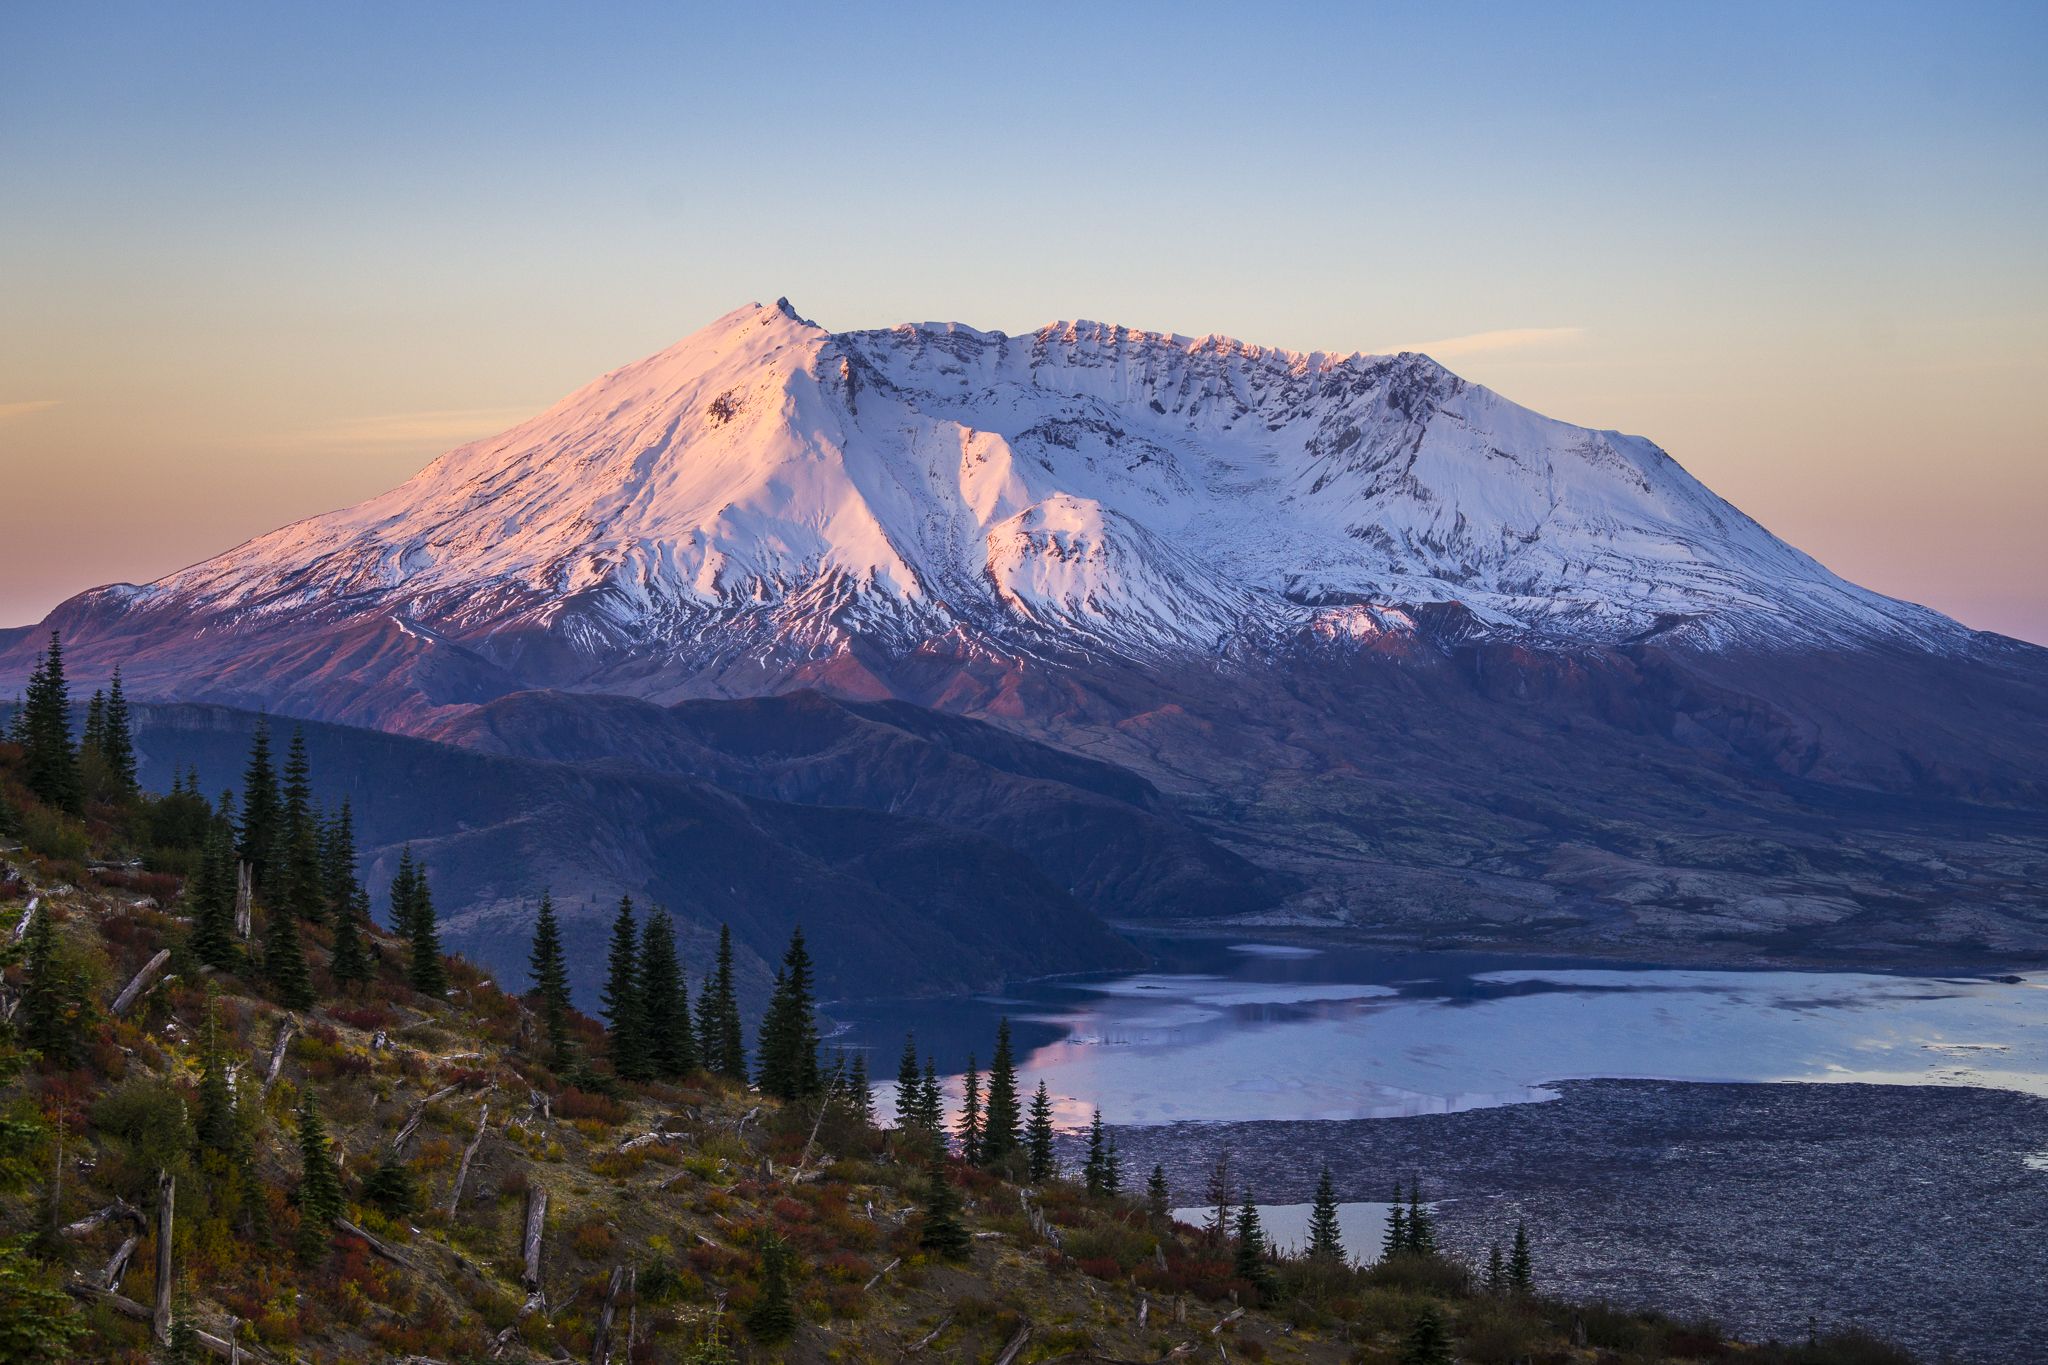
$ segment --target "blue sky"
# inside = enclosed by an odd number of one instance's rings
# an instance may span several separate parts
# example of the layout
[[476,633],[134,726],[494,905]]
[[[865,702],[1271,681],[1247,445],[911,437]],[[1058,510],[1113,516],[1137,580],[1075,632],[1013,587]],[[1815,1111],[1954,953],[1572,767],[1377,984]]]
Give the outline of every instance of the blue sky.
[[1023,7],[253,6],[11,5],[0,22],[0,474],[30,496],[61,498],[86,475],[104,490],[94,527],[0,545],[0,621],[30,620],[64,594],[107,579],[152,577],[270,526],[387,487],[445,446],[492,429],[748,300],[784,295],[828,327],[945,317],[1015,331],[1073,315],[1317,350],[1428,345],[1454,368],[1557,417],[1646,433],[1746,510],[1850,576],[1991,627],[2048,640],[2048,459],[2048,6],[1043,6]]

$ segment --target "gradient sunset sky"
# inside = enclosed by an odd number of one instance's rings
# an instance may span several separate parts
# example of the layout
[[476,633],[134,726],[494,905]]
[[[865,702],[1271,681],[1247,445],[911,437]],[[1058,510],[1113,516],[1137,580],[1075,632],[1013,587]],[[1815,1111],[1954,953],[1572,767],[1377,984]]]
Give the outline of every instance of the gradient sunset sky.
[[2048,643],[2048,5],[1029,5],[996,16],[980,6],[148,5],[29,3],[0,10],[0,625],[32,621],[69,593],[107,581],[151,579],[277,525],[382,491],[449,446],[502,429],[606,370],[664,346],[741,303],[781,296],[833,329],[947,318],[1015,332],[1074,316],[1311,350],[1425,349],[1459,372],[1554,417],[1649,435],[1723,495],[1848,577],[1989,628]]

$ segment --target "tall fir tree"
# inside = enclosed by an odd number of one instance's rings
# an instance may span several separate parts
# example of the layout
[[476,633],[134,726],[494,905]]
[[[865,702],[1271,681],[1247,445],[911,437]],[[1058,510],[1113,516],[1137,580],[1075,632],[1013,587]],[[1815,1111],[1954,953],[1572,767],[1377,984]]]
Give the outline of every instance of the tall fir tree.
[[1014,1057],[1010,1021],[1005,1017],[998,1022],[994,1052],[988,1074],[981,1156],[983,1163],[993,1167],[1005,1162],[1020,1148],[1023,1116]]
[[979,1165],[983,1158],[983,1120],[980,1076],[976,1058],[970,1053],[963,1081],[963,1100],[961,1114],[956,1127],[962,1159],[972,1165]]
[[200,1052],[201,1072],[195,1133],[199,1148],[227,1157],[232,1156],[237,1148],[238,1130],[235,1101],[227,1072],[227,1057],[219,1039],[217,993],[209,983]]
[[408,982],[416,992],[439,999],[445,995],[449,983],[438,932],[437,915],[433,904],[426,865],[422,862],[416,866],[408,916]]
[[820,1094],[822,1087],[818,1059],[818,1030],[815,1012],[813,967],[799,926],[793,932],[758,1037],[759,1056],[757,1082],[763,1093],[788,1101]]
[[533,993],[537,996],[549,1054],[549,1064],[558,1070],[567,1070],[573,1055],[573,1042],[570,1027],[571,998],[563,947],[550,893],[543,889],[528,959],[529,976]]
[[607,1023],[607,1046],[614,1073],[625,1080],[640,1081],[650,1080],[653,1074],[639,952],[639,935],[630,896],[622,896],[613,924],[607,962],[607,974],[601,995],[602,1007]]
[[1156,1221],[1163,1224],[1171,1214],[1170,1191],[1162,1164],[1156,1163],[1147,1181],[1146,1194],[1147,1214]]
[[1430,1210],[1420,1201],[1418,1180],[1411,1178],[1407,1222],[1407,1233],[1409,1249],[1419,1254],[1434,1255],[1437,1249],[1434,1230],[1434,1222]]
[[848,1076],[848,1090],[854,1115],[863,1128],[874,1128],[876,1120],[873,1091],[868,1070],[865,1050],[854,1052]]
[[186,888],[191,925],[190,945],[195,956],[203,963],[219,970],[232,971],[241,965],[243,957],[235,926],[236,873],[232,830],[228,820],[216,819],[211,822],[197,872]]
[[729,925],[722,924],[714,968],[701,990],[697,1006],[698,1051],[701,1064],[713,1074],[742,1083],[748,1079],[747,1066],[734,972],[733,952]]
[[1449,1332],[1440,1310],[1431,1302],[1422,1308],[1401,1347],[1398,1359],[1401,1365],[1454,1365],[1455,1358]]
[[1390,1205],[1388,1219],[1382,1245],[1382,1259],[1389,1259],[1410,1250],[1406,1212],[1402,1200],[1403,1196],[1397,1181],[1393,1200]]
[[643,1014],[652,1069],[658,1077],[677,1079],[696,1069],[697,1061],[686,983],[676,950],[673,923],[665,909],[655,906],[643,925],[640,964]]
[[900,1131],[908,1131],[919,1124],[921,1117],[920,1106],[921,1090],[920,1075],[914,1033],[906,1033],[905,1045],[899,1061],[894,1102],[896,1126]]
[[1330,1169],[1326,1164],[1322,1169],[1312,1204],[1308,1227],[1307,1255],[1310,1261],[1325,1266],[1342,1266],[1346,1259],[1342,1243],[1337,1201]]
[[21,742],[24,746],[23,778],[30,791],[45,804],[74,815],[82,810],[83,790],[77,751],[71,734],[69,689],[64,670],[61,634],[52,630],[48,649],[39,657],[29,679],[18,716]]
[[260,720],[254,733],[243,779],[240,834],[237,852],[241,861],[249,865],[257,885],[270,895],[275,893],[272,860],[279,842],[282,818],[276,771],[272,760],[268,720]]
[[1533,1264],[1530,1243],[1525,1222],[1518,1222],[1512,1251],[1509,1261],[1507,1275],[1508,1286],[1514,1293],[1525,1295],[1533,1293]]
[[944,1145],[944,1099],[935,1060],[929,1053],[925,1060],[919,1087],[919,1125],[930,1138],[934,1156],[942,1156]]
[[959,1200],[947,1178],[943,1164],[935,1164],[929,1171],[923,1207],[923,1224],[919,1238],[919,1246],[946,1260],[965,1260],[972,1246],[971,1235],[959,1219]]
[[104,690],[96,689],[88,700],[85,718],[79,742],[79,756],[82,764],[89,758],[104,771],[103,747],[105,730],[105,715],[106,699]]
[[13,1025],[22,1042],[41,1055],[46,1067],[65,1070],[80,1063],[92,1034],[96,1016],[84,967],[58,935],[52,910],[46,905],[35,914],[23,943],[24,974]]
[[1084,1190],[1091,1196],[1102,1196],[1108,1192],[1108,1152],[1105,1130],[1099,1107],[1093,1110],[1088,1137],[1088,1149],[1083,1168]]
[[1507,1292],[1508,1284],[1504,1260],[1500,1244],[1497,1241],[1491,1244],[1484,1283],[1486,1292],[1491,1295],[1500,1296]]
[[283,906],[271,906],[266,919],[262,968],[264,977],[283,1004],[292,1009],[308,1009],[314,1002],[315,996],[298,929],[298,916]]
[[132,731],[132,718],[125,696],[120,666],[113,669],[107,691],[101,745],[102,756],[107,769],[123,795],[133,794],[137,789],[137,764]]
[[771,1344],[785,1340],[794,1333],[797,1320],[793,1304],[789,1279],[793,1253],[780,1236],[771,1232],[761,1240],[762,1282],[758,1296],[746,1315],[747,1330],[758,1340]]
[[1034,1095],[1026,1128],[1027,1176],[1034,1184],[1053,1179],[1058,1175],[1053,1111],[1045,1081],[1041,1080]]
[[1205,1230],[1212,1244],[1220,1246],[1229,1238],[1233,1193],[1230,1150],[1226,1147],[1220,1150],[1211,1170],[1205,1190],[1208,1210],[1208,1223]]
[[345,1211],[345,1197],[340,1174],[331,1152],[331,1142],[310,1086],[302,1096],[298,1116],[301,1175],[295,1198],[300,1215],[299,1248],[302,1256],[311,1261],[325,1253],[333,1227]]
[[1104,1193],[1112,1198],[1120,1195],[1122,1188],[1122,1164],[1115,1137],[1112,1133],[1108,1138],[1107,1147],[1104,1160],[1102,1180]]
[[1273,1282],[1268,1249],[1258,1210],[1251,1192],[1247,1187],[1236,1217],[1233,1277],[1249,1284],[1262,1299],[1270,1292]]

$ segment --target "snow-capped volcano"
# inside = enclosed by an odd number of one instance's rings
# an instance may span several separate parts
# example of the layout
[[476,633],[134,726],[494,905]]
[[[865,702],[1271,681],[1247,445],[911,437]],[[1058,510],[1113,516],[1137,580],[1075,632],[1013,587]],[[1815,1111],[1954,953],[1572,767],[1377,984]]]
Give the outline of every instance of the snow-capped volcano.
[[1846,583],[1721,500],[1647,440],[1552,421],[1453,375],[1426,357],[1308,354],[1075,321],[1017,337],[942,323],[833,334],[781,303],[743,307],[669,349],[604,376],[520,427],[450,452],[389,494],[281,529],[140,590],[121,590],[121,612],[243,629],[382,616],[423,639],[451,639],[500,666],[542,650],[603,667],[629,655],[646,671],[746,656],[761,665],[827,656],[854,641],[903,652],[945,637],[1015,651],[1229,656],[1412,629],[1419,613],[1455,604],[1461,629],[1564,646],[1658,638],[1706,647],[1902,639],[1940,651],[1970,638],[1953,621]]

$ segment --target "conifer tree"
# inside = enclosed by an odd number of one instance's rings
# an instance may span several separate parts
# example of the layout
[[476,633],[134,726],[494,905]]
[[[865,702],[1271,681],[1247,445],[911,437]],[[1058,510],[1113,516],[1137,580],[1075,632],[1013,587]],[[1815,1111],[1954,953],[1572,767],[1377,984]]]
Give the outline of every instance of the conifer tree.
[[282,785],[278,835],[274,853],[282,863],[282,884],[272,902],[282,901],[296,916],[316,922],[325,918],[328,895],[327,878],[321,859],[319,823],[311,802],[310,771],[302,729],[295,727],[289,744]]
[[790,1249],[778,1235],[769,1232],[761,1241],[763,1276],[761,1290],[746,1319],[748,1331],[759,1340],[769,1344],[785,1340],[795,1331],[796,1322],[789,1282]]
[[105,765],[102,750],[104,738],[106,700],[104,690],[96,689],[88,701],[83,729],[80,737],[79,754],[82,764],[89,756],[95,764]]
[[1045,1082],[1041,1079],[1031,1104],[1026,1136],[1028,1176],[1033,1183],[1040,1183],[1057,1177],[1058,1167],[1054,1144],[1055,1134],[1052,1108]]
[[24,1044],[39,1053],[50,1068],[68,1068],[79,1064],[90,1036],[95,1016],[83,967],[59,939],[51,910],[46,906],[34,917],[24,942],[24,977],[13,1025]]
[[201,1042],[199,1100],[195,1134],[199,1148],[228,1157],[234,1155],[238,1140],[237,1118],[234,1097],[228,1080],[226,1056],[219,1042],[217,997],[215,989],[209,984],[206,1001],[206,1013]]
[[1112,1133],[1108,1138],[1103,1168],[1103,1179],[1104,1193],[1112,1198],[1118,1196],[1122,1189],[1122,1165],[1115,1137]]
[[961,1115],[956,1128],[962,1159],[972,1166],[981,1164],[983,1157],[982,1109],[980,1079],[976,1058],[970,1053],[963,1082],[963,1101]]
[[1021,1138],[1022,1116],[1009,1019],[999,1019],[994,1052],[988,1074],[982,1144],[982,1162],[991,1166],[1004,1162],[1019,1149]]
[[188,1311],[182,1307],[172,1318],[165,1353],[162,1358],[164,1365],[202,1365],[206,1354],[200,1340],[199,1331]]
[[132,733],[132,720],[124,692],[120,668],[118,664],[113,670],[106,697],[101,744],[102,759],[123,795],[133,794],[137,788],[137,766]]
[[919,1117],[920,1125],[931,1141],[935,1156],[942,1156],[944,1144],[944,1100],[934,1056],[927,1054],[920,1083]]
[[905,1047],[899,1062],[894,1103],[896,1128],[906,1132],[918,1125],[921,1117],[920,1103],[922,1093],[914,1033],[906,1033]]
[[281,1002],[292,1009],[306,1009],[313,1004],[315,997],[298,930],[298,917],[285,907],[272,906],[267,915],[262,966],[264,978],[272,986]]
[[1308,1228],[1307,1256],[1312,1261],[1325,1265],[1343,1265],[1346,1259],[1342,1243],[1337,1202],[1330,1170],[1326,1164],[1322,1170],[1312,1205]]
[[1432,1255],[1437,1251],[1432,1214],[1419,1198],[1419,1181],[1411,1179],[1408,1210],[1407,1231],[1409,1249],[1419,1254]]
[[686,985],[676,951],[673,924],[666,910],[658,906],[651,910],[643,927],[640,960],[642,1005],[651,1069],[658,1076],[671,1079],[682,1077],[697,1068],[697,1060]]
[[17,718],[24,749],[23,778],[32,793],[47,805],[74,814],[82,809],[83,792],[77,754],[70,728],[68,685],[65,676],[60,632],[52,631],[47,651],[39,657],[30,677]]
[[304,1092],[298,1113],[301,1179],[295,1196],[300,1216],[299,1251],[307,1260],[317,1259],[326,1249],[332,1228],[345,1210],[345,1196],[325,1126],[310,1087]]
[[529,974],[533,993],[537,996],[549,1053],[549,1064],[559,1070],[567,1069],[573,1050],[569,1019],[571,1000],[563,947],[550,893],[544,889],[540,901],[529,957]]
[[1230,1151],[1225,1147],[1219,1153],[1210,1173],[1206,1189],[1209,1217],[1206,1231],[1211,1242],[1220,1247],[1229,1236],[1233,1192],[1231,1184]]
[[1508,1267],[1507,1279],[1510,1289],[1517,1294],[1527,1295],[1533,1292],[1533,1268],[1530,1244],[1525,1222],[1518,1222],[1513,1248]]
[[334,980],[345,988],[368,982],[375,973],[365,945],[361,924],[357,914],[355,900],[352,895],[331,909],[334,926],[333,942],[329,968]]
[[700,994],[697,1007],[698,1051],[701,1064],[712,1073],[743,1084],[747,1078],[747,1067],[734,973],[730,926],[722,923],[714,969]]
[[759,1034],[759,1066],[757,1081],[762,1093],[789,1101],[821,1093],[812,967],[800,926],[793,931]]
[[965,1260],[972,1245],[970,1235],[959,1219],[959,1201],[946,1177],[944,1165],[932,1166],[929,1174],[918,1246],[948,1260]]
[[847,1084],[853,1114],[863,1128],[873,1128],[875,1124],[874,1097],[867,1066],[865,1050],[854,1052]]
[[1163,1223],[1171,1214],[1170,1190],[1162,1165],[1156,1163],[1147,1181],[1146,1194],[1147,1214],[1155,1220]]
[[436,912],[432,901],[425,863],[417,865],[409,915],[409,945],[408,980],[414,991],[437,998],[445,996],[448,981],[439,938]]
[[1451,1341],[1441,1312],[1432,1302],[1424,1306],[1403,1343],[1399,1357],[1400,1365],[1455,1365]]
[[1250,1190],[1246,1188],[1236,1219],[1233,1276],[1251,1286],[1262,1298],[1273,1286],[1266,1242],[1258,1210]]
[[1093,1110],[1089,1132],[1088,1151],[1083,1168],[1083,1180],[1086,1193],[1092,1196],[1101,1196],[1107,1192],[1108,1149],[1100,1107]]
[[1488,1294],[1496,1296],[1504,1295],[1508,1288],[1506,1272],[1501,1247],[1497,1241],[1490,1246],[1489,1258],[1485,1278],[1485,1289]]
[[601,1007],[607,1023],[607,1047],[614,1073],[629,1081],[651,1080],[652,1064],[648,1040],[646,1009],[639,956],[639,937],[630,896],[622,896],[612,927],[607,962],[607,974],[601,995]]
[[189,946],[202,963],[227,972],[241,965],[242,954],[235,927],[235,858],[230,824],[218,819],[211,822],[197,872],[187,889],[192,926]]
[[411,939],[412,919],[419,891],[420,874],[409,844],[402,847],[399,861],[389,888],[389,919],[392,932],[402,938]]
[[272,860],[281,832],[281,810],[275,770],[271,758],[268,719],[259,722],[252,739],[249,758],[244,773],[240,835],[238,853],[241,861],[249,864],[257,885],[268,892],[276,890],[271,879]]
[[1388,1221],[1382,1248],[1382,1258],[1387,1259],[1410,1250],[1407,1216],[1402,1201],[1402,1193],[1397,1182],[1394,1199],[1389,1207]]

